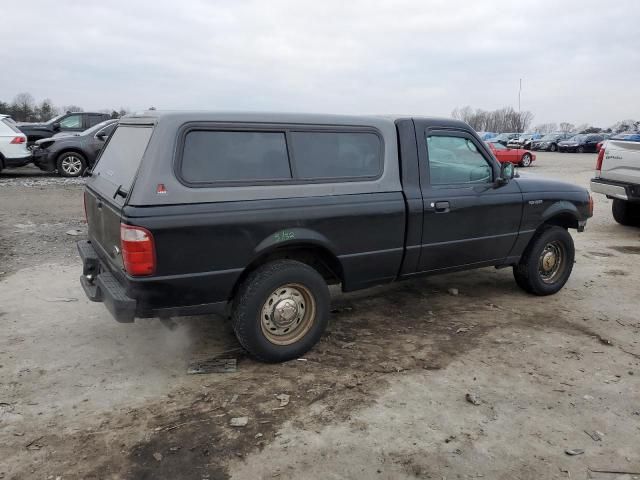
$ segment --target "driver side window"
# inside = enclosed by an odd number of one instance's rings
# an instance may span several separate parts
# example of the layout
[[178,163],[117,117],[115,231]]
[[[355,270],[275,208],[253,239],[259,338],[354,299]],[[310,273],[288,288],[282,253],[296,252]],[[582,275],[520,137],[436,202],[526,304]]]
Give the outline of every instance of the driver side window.
[[429,162],[430,184],[435,185],[469,184],[492,183],[492,171],[491,167],[470,139],[461,137],[440,135],[428,135],[427,144]]

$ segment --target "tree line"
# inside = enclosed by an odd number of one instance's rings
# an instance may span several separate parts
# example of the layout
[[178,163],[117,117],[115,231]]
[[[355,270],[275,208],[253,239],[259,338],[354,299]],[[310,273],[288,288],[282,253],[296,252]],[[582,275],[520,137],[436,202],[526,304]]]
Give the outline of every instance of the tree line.
[[[500,133],[507,132],[525,132],[531,127],[534,116],[530,111],[517,112],[511,107],[505,107],[491,111],[480,109],[474,109],[469,106],[455,108],[451,114],[453,118],[464,121],[477,131]],[[568,122],[538,124],[530,130],[542,134],[555,132],[587,134],[592,133],[618,133],[630,131],[640,131],[640,121],[628,119],[619,121],[606,128],[597,127],[586,123],[578,125]]]
[[[11,116],[16,122],[45,122],[62,113],[69,112],[82,112],[83,108],[76,105],[71,105],[55,106],[51,100],[47,98],[38,103],[30,93],[20,93],[10,102],[5,102],[0,99],[0,114],[5,114]],[[104,109],[98,110],[98,112],[111,114],[111,118],[118,118],[128,113],[127,109],[121,107],[119,110],[111,109]]]

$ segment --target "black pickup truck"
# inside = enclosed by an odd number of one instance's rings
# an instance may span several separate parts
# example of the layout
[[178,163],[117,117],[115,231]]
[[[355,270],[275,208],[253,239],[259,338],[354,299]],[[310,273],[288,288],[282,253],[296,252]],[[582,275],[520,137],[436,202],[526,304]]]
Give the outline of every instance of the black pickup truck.
[[18,123],[18,127],[27,137],[29,147],[37,141],[45,138],[49,138],[58,133],[66,133],[81,132],[111,118],[109,114],[94,112],[66,112],[66,113],[53,118],[43,123]]
[[529,176],[517,177],[511,164],[501,165],[468,124],[447,119],[286,114],[257,114],[154,111],[121,119],[88,179],[84,197],[90,239],[77,244],[84,264],[81,283],[90,299],[103,302],[116,319],[125,323],[140,318],[229,312],[240,343],[255,357],[264,361],[282,361],[302,355],[318,341],[328,322],[330,297],[327,284],[340,284],[345,292],[418,276],[485,267],[512,267],[517,284],[532,295],[551,295],[562,288],[573,269],[574,247],[568,228],[583,230],[593,210],[589,191],[575,185]]

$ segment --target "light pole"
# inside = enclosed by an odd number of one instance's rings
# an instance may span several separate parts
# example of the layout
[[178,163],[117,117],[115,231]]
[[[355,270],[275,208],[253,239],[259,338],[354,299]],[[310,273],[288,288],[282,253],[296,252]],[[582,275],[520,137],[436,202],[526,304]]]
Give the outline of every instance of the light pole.
[[[518,103],[518,128],[520,131],[522,117],[521,116],[521,98],[522,82],[522,78],[520,78],[519,81]],[[522,132],[517,132],[520,133]]]

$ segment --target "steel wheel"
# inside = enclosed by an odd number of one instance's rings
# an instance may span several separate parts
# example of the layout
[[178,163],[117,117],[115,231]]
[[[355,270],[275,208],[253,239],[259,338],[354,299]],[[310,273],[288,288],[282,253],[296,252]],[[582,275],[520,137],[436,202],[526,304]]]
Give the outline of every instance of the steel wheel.
[[62,171],[63,175],[71,177],[79,176],[81,173],[84,166],[83,161],[79,156],[73,154],[69,154],[64,156],[61,161],[59,167]]
[[272,292],[263,305],[261,312],[261,326],[263,334],[269,342],[278,345],[290,345],[301,339],[310,329],[314,324],[316,313],[316,307],[315,300],[309,289],[300,284],[286,284]]
[[546,244],[540,255],[538,263],[538,271],[542,281],[547,284],[553,284],[563,272],[566,259],[565,247],[560,241],[553,241]]

